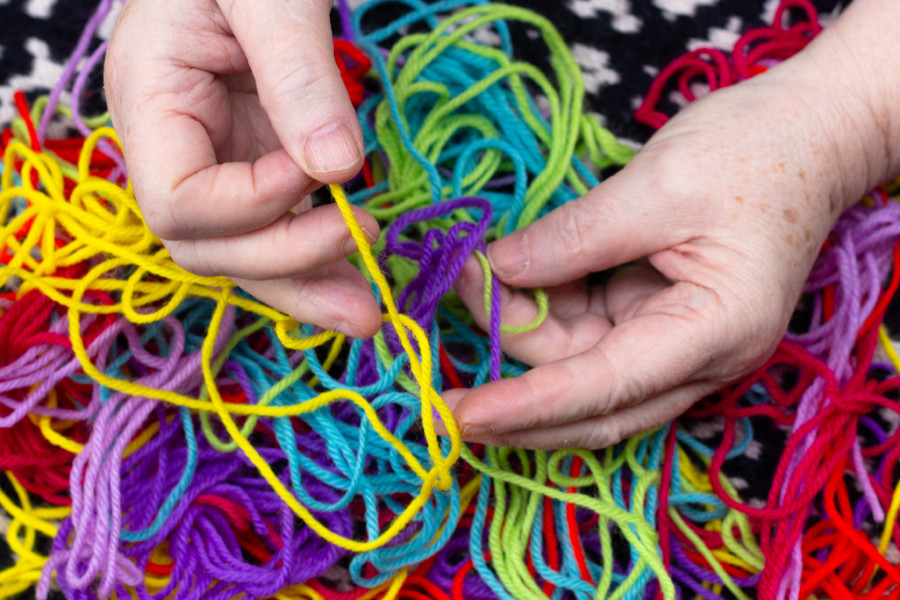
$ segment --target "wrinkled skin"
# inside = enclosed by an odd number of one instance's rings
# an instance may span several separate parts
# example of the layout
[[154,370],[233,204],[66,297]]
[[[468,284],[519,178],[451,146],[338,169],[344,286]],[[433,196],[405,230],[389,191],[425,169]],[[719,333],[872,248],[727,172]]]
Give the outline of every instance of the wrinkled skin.
[[[893,0],[855,0],[839,20],[796,57],[751,80],[714,93],[688,107],[661,129],[626,168],[581,198],[489,246],[488,257],[503,286],[503,321],[516,326],[530,322],[538,311],[530,294],[513,288],[546,287],[550,296],[550,317],[534,332],[502,336],[504,351],[536,368],[519,377],[444,394],[468,441],[535,448],[603,447],[674,418],[699,398],[761,365],[777,346],[818,251],[837,217],[869,188],[900,172],[896,149],[900,134],[900,107],[895,86],[900,60],[888,36],[871,35],[891,23],[900,25],[900,5]],[[244,0],[129,0],[117,24],[106,63],[107,92],[113,120],[124,142],[129,173],[146,221],[182,267],[201,274],[226,275],[253,294],[294,317],[358,337],[374,335],[379,325],[379,311],[362,276],[342,259],[357,249],[334,206],[309,209],[308,194],[321,184],[348,180],[362,166],[362,136],[332,57],[328,1],[275,3]],[[456,287],[482,327],[486,326],[480,265],[470,259]],[[605,286],[587,287],[585,275],[619,266]],[[380,234],[374,218],[357,208],[356,216],[373,241]]]
[[[311,322],[357,337],[374,335],[380,325],[380,312],[363,277],[342,258],[357,250],[335,205],[310,208],[309,194],[323,183],[342,183],[359,171],[363,160],[362,133],[333,58],[329,13],[331,3],[324,0],[279,3],[244,0],[128,0],[119,16],[105,64],[107,98],[113,121],[124,144],[127,168],[146,222],[181,267],[201,275],[227,275],[245,290],[303,322]],[[354,213],[372,241],[380,234],[376,220],[361,209]]]

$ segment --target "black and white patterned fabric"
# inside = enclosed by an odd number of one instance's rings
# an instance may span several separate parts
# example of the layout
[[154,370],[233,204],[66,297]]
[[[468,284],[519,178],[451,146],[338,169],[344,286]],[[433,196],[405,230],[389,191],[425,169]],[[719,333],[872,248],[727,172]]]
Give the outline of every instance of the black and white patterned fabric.
[[[12,96],[16,90],[23,90],[30,99],[46,93],[53,88],[62,75],[67,58],[75,48],[83,29],[99,3],[98,0],[0,0],[0,125],[6,127],[16,114]],[[95,73],[91,80],[92,98],[88,99],[88,109],[93,108],[99,110],[102,106],[101,90],[102,82],[101,73]],[[105,40],[110,35],[117,9],[97,33]]]
[[[566,0],[559,2],[540,0],[516,0],[511,3],[532,9],[550,19],[562,33],[583,73],[589,107],[615,135],[638,143],[646,140],[653,131],[633,121],[632,115],[649,89],[653,79],[666,65],[683,53],[703,47],[710,47],[729,52],[743,32],[772,22],[779,0]],[[813,0],[823,23],[831,22],[849,0]],[[529,48],[535,45],[521,44],[517,48]]]
[[[513,4],[531,9],[547,17],[562,32],[583,72],[589,107],[615,134],[638,144],[650,135],[649,129],[634,122],[631,115],[660,69],[682,53],[701,47],[713,47],[728,51],[743,31],[770,23],[780,0],[508,0]],[[8,123],[15,113],[12,101],[13,92],[20,88],[30,96],[48,92],[62,74],[64,61],[75,45],[81,31],[99,0],[0,0],[0,23],[3,32],[0,38],[0,124]],[[823,23],[829,23],[849,0],[812,0]],[[530,55],[541,45],[530,44],[527,39],[517,39],[516,49],[528,60],[540,64],[546,57]],[[102,38],[107,38],[114,22],[116,10],[97,33]],[[98,90],[101,81],[100,73],[94,75]]]

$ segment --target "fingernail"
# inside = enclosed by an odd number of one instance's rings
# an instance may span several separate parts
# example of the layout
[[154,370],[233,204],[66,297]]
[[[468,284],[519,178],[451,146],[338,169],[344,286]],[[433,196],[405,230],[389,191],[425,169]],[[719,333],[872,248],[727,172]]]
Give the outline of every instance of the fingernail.
[[335,324],[334,330],[340,333],[353,338],[362,338],[364,337],[356,324],[350,321],[343,320]]
[[522,272],[528,267],[529,261],[526,232],[512,234],[489,245],[487,249],[487,255],[493,271],[502,279],[512,277]]
[[[342,244],[341,249],[343,255],[348,256],[358,251],[358,246],[352,236],[348,236]],[[371,245],[377,241],[378,237],[371,233],[366,227],[362,226],[361,228],[364,234],[366,241]]]
[[351,130],[344,122],[333,122],[322,127],[308,137],[305,146],[305,155],[308,168],[317,173],[326,173],[344,170],[356,165],[362,157],[362,153],[357,141]]

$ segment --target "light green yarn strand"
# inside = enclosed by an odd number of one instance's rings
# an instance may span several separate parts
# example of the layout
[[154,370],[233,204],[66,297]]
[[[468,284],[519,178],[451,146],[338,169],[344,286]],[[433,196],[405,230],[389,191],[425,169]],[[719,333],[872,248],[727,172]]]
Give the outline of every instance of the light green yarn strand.
[[671,507],[668,512],[673,522],[679,529],[691,542],[717,575],[721,578],[726,588],[739,600],[751,600],[734,582],[702,540],[694,531],[690,529],[675,509]]
[[[587,478],[576,478],[581,483],[591,482],[596,486],[599,498],[577,492],[570,493],[514,471],[499,461],[499,449],[487,448],[489,464],[476,457],[467,446],[463,446],[461,457],[479,471],[492,478],[495,492],[494,522],[492,522],[489,540],[492,545],[502,543],[499,530],[494,534],[495,522],[499,520],[503,528],[530,530],[533,523],[526,520],[531,511],[525,510],[525,518],[505,514],[506,500],[504,495],[502,504],[497,503],[506,491],[501,486],[520,489],[517,493],[534,494],[538,499],[544,496],[591,510],[607,521],[615,523],[624,538],[634,547],[640,558],[636,566],[636,573],[645,566],[651,569],[657,577],[666,600],[673,600],[675,596],[674,584],[663,566],[657,547],[658,535],[639,511],[642,507],[632,509],[638,512],[630,512],[616,505],[609,490],[609,481],[604,469],[590,451],[573,449],[555,452],[548,458],[544,452],[526,453],[521,457],[523,474],[532,472],[523,464],[530,460],[546,462],[546,471],[539,467],[534,472],[544,472],[553,484],[562,487],[568,478],[559,472],[559,465],[565,456],[574,455],[581,457],[590,474]],[[649,486],[658,482],[658,473],[648,471],[637,484],[642,489],[636,490],[635,498],[642,501]],[[501,572],[512,568],[503,561],[493,561],[498,575],[507,585],[507,579],[514,581],[512,572]],[[603,537],[611,535],[603,526],[600,531],[602,548],[608,549],[607,556],[611,556],[611,542]],[[619,585],[610,598],[620,598],[628,589]],[[598,590],[598,597],[603,597],[612,580]],[[612,563],[605,563],[604,572],[611,571]]]
[[[511,334],[519,334],[528,332],[533,330],[540,326],[547,317],[549,310],[549,302],[545,291],[539,287],[532,290],[538,307],[538,315],[528,324],[521,326],[513,326],[501,324],[501,332]],[[480,264],[484,275],[484,307],[486,315],[490,318],[491,312],[491,299],[492,277],[489,261],[482,252],[475,250],[474,253]]]

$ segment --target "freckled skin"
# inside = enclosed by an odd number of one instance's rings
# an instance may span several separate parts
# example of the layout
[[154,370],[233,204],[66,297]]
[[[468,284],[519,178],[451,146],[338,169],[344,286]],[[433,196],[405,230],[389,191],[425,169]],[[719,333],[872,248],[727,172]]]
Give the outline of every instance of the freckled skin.
[[787,222],[793,224],[797,222],[798,218],[797,213],[792,209],[788,208],[783,210],[784,217]]
[[[781,338],[817,254],[841,210],[857,201],[868,189],[900,173],[900,151],[891,153],[884,144],[900,142],[900,56],[892,39],[877,34],[889,23],[900,28],[900,3],[896,0],[853,0],[840,18],[797,56],[734,86],[716,91],[687,107],[661,128],[627,167],[576,202],[544,217],[526,230],[492,243],[487,251],[494,271],[506,286],[552,288],[549,319],[532,333],[502,339],[505,352],[535,367],[524,375],[445,395],[469,441],[539,448],[566,446],[602,447],[662,423],[686,409],[698,397],[762,364]],[[527,323],[537,310],[529,294],[516,291],[504,299],[503,315],[512,322]],[[463,286],[457,290],[465,303],[483,319],[483,289]],[[577,285],[587,273],[618,268],[603,286]],[[604,324],[585,339],[583,322]],[[515,250],[527,236],[529,247],[522,258]],[[577,350],[561,351],[578,339]],[[502,272],[512,264],[528,266]],[[602,302],[587,302],[597,294]]]

